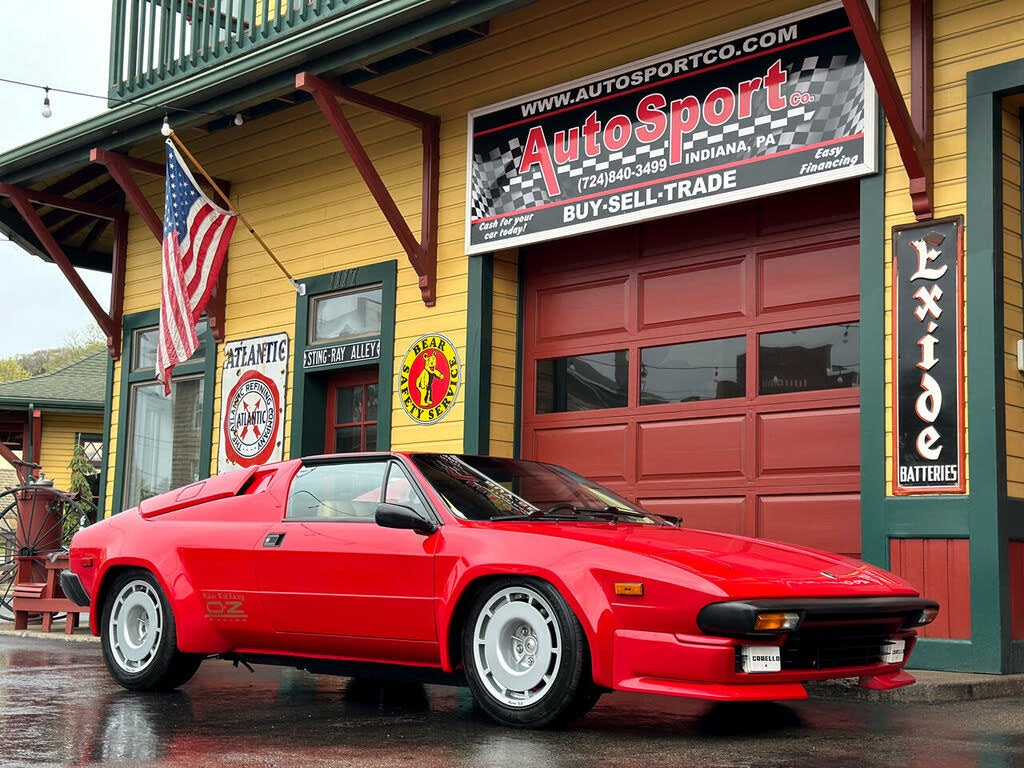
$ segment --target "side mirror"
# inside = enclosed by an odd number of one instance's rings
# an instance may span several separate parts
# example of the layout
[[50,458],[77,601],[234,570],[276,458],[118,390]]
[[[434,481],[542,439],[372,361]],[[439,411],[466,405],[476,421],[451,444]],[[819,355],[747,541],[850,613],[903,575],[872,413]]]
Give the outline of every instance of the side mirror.
[[412,530],[423,535],[433,534],[438,529],[438,525],[432,521],[423,518],[411,508],[401,505],[389,503],[382,503],[377,506],[375,513],[375,521],[377,525],[387,528]]

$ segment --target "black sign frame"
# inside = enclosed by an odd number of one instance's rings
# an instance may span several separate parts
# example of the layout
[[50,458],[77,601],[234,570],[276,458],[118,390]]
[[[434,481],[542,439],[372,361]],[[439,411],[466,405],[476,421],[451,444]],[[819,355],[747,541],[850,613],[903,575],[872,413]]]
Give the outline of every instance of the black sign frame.
[[966,492],[966,468],[964,376],[964,219],[963,215],[892,227],[892,296],[893,318],[892,377],[893,493],[897,495],[936,494],[962,494]]
[[467,194],[465,247],[467,254],[485,253],[873,173],[876,169],[877,120],[875,92],[841,0],[827,3],[587,77],[473,111],[468,115]]

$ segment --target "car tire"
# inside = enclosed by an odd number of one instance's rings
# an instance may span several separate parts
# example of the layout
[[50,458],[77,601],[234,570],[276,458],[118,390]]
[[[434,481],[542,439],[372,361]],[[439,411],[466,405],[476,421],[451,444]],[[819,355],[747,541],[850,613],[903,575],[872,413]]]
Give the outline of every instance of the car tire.
[[516,727],[536,728],[557,726],[583,714],[596,702],[595,688],[591,680],[590,657],[586,637],[579,621],[557,589],[547,582],[530,578],[508,578],[492,583],[474,598],[463,627],[462,639],[463,660],[467,681],[476,702],[485,713],[500,724]]
[[113,679],[124,688],[137,691],[170,690],[186,683],[197,671],[203,659],[203,655],[182,653],[178,650],[174,615],[160,586],[151,573],[140,570],[132,570],[118,575],[107,592],[102,611],[101,644],[105,663]]

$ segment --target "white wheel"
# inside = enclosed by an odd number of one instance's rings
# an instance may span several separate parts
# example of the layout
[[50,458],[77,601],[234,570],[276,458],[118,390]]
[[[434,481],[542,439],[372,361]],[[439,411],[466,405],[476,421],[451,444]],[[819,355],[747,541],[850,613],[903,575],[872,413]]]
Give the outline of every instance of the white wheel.
[[468,683],[479,706],[498,723],[522,727],[543,727],[562,723],[587,711],[579,702],[583,695],[591,690],[588,645],[580,623],[559,592],[549,583],[538,579],[509,577],[492,583],[475,597],[463,628],[463,662]]
[[475,646],[474,650],[475,664],[484,686],[495,699],[509,707],[522,707],[536,703],[550,692],[551,685],[559,669],[559,661],[563,652],[562,634],[550,604],[539,593],[528,587],[510,587],[492,595],[478,615],[474,630]]
[[145,581],[138,579],[127,583],[115,596],[107,625],[112,660],[127,674],[137,674],[143,671],[153,662],[163,637],[165,620],[160,597],[152,586]]
[[113,581],[103,603],[101,641],[104,659],[111,676],[122,686],[131,690],[170,690],[187,682],[199,668],[203,656],[179,651],[174,617],[169,604],[154,576],[146,571],[134,570],[120,573]]

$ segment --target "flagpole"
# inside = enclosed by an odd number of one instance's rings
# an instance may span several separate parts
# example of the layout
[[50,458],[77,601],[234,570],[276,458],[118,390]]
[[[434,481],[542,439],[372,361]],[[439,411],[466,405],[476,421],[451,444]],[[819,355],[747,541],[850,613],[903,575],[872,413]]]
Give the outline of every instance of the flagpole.
[[287,278],[298,295],[303,296],[306,292],[305,284],[297,282],[247,220],[239,211],[235,209],[228,197],[187,148],[172,129],[168,135],[183,152],[223,200],[228,210],[235,214],[242,223]]

